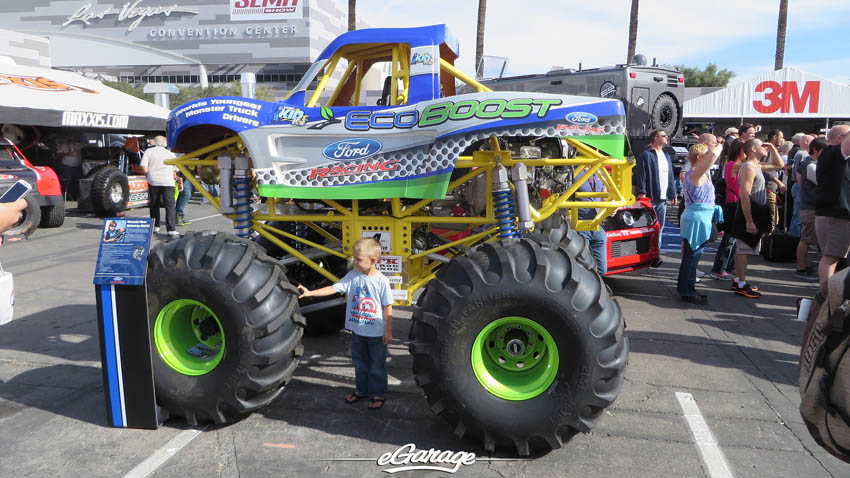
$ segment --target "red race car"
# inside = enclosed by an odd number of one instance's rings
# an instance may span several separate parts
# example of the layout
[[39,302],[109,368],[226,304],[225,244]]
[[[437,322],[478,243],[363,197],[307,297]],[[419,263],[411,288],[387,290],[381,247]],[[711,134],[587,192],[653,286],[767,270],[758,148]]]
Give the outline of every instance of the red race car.
[[24,179],[32,185],[33,189],[26,198],[28,204],[19,223],[4,233],[5,241],[14,241],[28,237],[37,227],[59,227],[64,223],[65,215],[64,199],[59,180],[55,172],[49,167],[32,165],[16,146],[8,139],[0,137],[0,194],[10,187],[19,179]]
[[607,276],[628,272],[652,266],[659,260],[660,254],[658,246],[658,241],[661,230],[655,211],[649,198],[639,198],[633,205],[620,208],[603,222],[602,228],[606,231],[607,245]]

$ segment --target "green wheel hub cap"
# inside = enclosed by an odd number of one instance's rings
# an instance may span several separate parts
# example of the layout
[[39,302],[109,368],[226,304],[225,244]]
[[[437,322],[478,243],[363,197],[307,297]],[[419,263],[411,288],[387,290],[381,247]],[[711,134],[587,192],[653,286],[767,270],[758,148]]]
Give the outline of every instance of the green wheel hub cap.
[[535,321],[520,317],[504,317],[489,324],[477,335],[472,348],[471,361],[474,374],[483,387],[495,396],[508,400],[528,400],[541,394],[551,385],[557,374],[559,362],[558,350],[554,340],[547,330]]
[[154,327],[154,340],[157,351],[164,362],[175,371],[184,375],[197,376],[210,372],[218,365],[224,355],[225,345],[223,330],[219,321],[209,308],[197,301],[188,299],[179,299],[169,303],[158,314]]

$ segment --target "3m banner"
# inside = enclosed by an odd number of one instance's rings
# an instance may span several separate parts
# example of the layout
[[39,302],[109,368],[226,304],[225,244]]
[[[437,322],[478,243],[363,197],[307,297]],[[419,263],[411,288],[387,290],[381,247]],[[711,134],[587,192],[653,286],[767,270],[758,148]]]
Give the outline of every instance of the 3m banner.
[[684,102],[684,117],[689,118],[752,118],[764,116],[775,118],[850,118],[850,86],[816,76],[795,68],[789,67],[733,84],[721,90]]

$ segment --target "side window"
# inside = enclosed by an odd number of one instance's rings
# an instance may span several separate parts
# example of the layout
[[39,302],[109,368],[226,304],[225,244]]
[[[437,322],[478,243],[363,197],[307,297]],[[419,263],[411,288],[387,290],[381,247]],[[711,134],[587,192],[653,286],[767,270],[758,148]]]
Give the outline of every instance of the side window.
[[304,99],[306,107],[333,106],[370,106],[381,105],[386,106],[407,104],[409,95],[409,75],[410,47],[405,44],[391,44],[361,45],[347,45],[334,54],[320,70],[315,72],[314,78],[306,87]]

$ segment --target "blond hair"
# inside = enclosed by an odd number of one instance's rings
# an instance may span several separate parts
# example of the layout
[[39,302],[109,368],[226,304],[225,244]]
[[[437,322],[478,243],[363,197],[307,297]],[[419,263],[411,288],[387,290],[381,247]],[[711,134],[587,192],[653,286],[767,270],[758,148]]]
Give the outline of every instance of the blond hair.
[[379,241],[370,237],[365,237],[355,242],[353,246],[353,252],[356,253],[360,252],[364,254],[368,257],[374,257],[379,258],[381,255],[382,249]]
[[692,165],[696,161],[698,157],[704,155],[708,150],[708,146],[702,143],[699,143],[692,145],[688,153],[688,159]]

